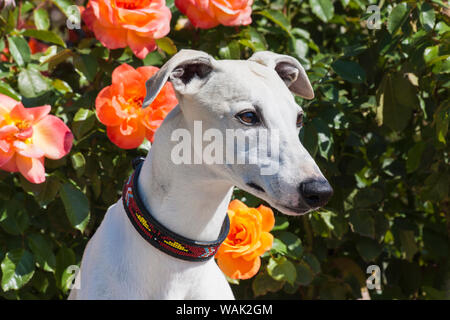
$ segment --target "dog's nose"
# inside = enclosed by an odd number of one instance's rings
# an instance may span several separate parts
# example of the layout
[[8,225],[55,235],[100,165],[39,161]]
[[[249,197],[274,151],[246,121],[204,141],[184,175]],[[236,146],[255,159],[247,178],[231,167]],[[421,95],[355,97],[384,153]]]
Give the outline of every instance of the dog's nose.
[[315,208],[321,207],[325,205],[329,200],[333,194],[333,190],[331,186],[326,179],[318,179],[316,180],[308,180],[301,183],[299,188],[302,196],[304,200],[310,207]]

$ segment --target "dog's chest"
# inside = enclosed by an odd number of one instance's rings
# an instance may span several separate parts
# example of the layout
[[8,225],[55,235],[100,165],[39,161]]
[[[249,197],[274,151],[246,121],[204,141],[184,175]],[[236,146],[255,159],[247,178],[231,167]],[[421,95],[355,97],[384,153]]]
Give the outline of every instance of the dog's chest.
[[[193,262],[185,261],[171,257],[148,244],[133,228],[126,216],[119,202],[108,210],[102,223],[91,240],[86,250],[82,266],[82,285],[90,291],[87,295],[115,299],[186,299],[204,295],[209,296],[208,291],[218,290],[215,284],[224,282],[224,278],[214,261],[210,260],[206,262]],[[227,285],[225,280],[225,291]]]

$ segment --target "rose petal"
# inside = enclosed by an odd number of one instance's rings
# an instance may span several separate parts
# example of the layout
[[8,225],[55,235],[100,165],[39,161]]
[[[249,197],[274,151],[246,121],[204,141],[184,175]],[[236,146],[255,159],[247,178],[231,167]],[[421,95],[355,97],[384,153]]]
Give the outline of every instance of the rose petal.
[[19,129],[14,125],[5,125],[1,127],[0,128],[0,139],[3,139],[9,136],[11,136],[19,132]]
[[125,83],[128,89],[139,88],[145,89],[145,81],[148,79],[144,79],[141,74],[135,69],[131,66],[125,63],[115,68],[112,74],[112,84],[117,85]]
[[0,94],[0,115],[2,115],[5,113],[9,113],[17,104],[21,104],[21,102],[15,100],[10,97],[3,94]]
[[261,213],[262,221],[262,230],[267,232],[271,231],[274,226],[275,220],[273,212],[270,208],[263,205],[261,205],[256,209]]
[[273,244],[273,235],[267,232],[262,232],[259,241],[257,248],[252,252],[247,255],[244,255],[243,258],[244,259],[249,261],[265,253],[266,251],[271,249]]
[[33,134],[33,143],[42,150],[44,151],[46,157],[52,159],[59,159],[66,155],[71,149],[73,140],[73,136],[70,130],[62,120],[52,115],[48,115],[33,126],[34,133]]
[[218,258],[216,254],[217,259],[217,263],[220,268],[224,274],[233,279],[248,279],[252,277],[257,273],[260,268],[261,263],[260,256],[250,261],[247,261],[242,258],[238,258],[234,259],[228,254],[222,254]]
[[123,121],[124,113],[120,110],[121,108],[115,106],[112,100],[113,98],[111,95],[111,85],[102,89],[98,95],[95,102],[96,108],[96,113],[98,117],[100,122],[108,126],[114,126],[119,125]]
[[159,71],[159,69],[158,67],[150,66],[143,66],[137,68],[136,71],[140,73],[145,80],[146,81],[150,79],[153,76]]
[[136,130],[131,130],[129,135],[124,135],[121,126],[116,126],[112,127],[107,127],[107,135],[111,141],[115,144],[120,148],[125,149],[130,149],[137,148],[143,141],[145,137],[145,130],[144,126],[140,126],[136,127]]
[[33,120],[33,115],[29,112],[27,110],[21,103],[19,104],[18,104],[11,110],[10,115],[11,118],[17,121],[27,121],[32,122]]
[[[0,168],[4,165],[13,157],[14,153],[14,149],[9,147],[6,152],[3,150],[2,149],[4,148],[0,148]],[[2,142],[3,141],[0,141],[0,145]]]
[[[136,32],[132,31],[128,31],[127,42],[130,48],[136,56],[140,59],[144,59],[148,53],[155,51],[157,48],[156,42],[153,40],[155,39],[148,36],[141,36]],[[169,30],[167,30],[167,34]]]
[[43,157],[38,159],[25,157],[19,154],[16,154],[16,161],[17,167],[21,174],[29,181],[33,183],[37,184],[41,183],[45,181],[45,176],[44,159]]
[[0,169],[9,172],[17,172],[18,170],[16,163],[16,155],[14,151],[12,157],[6,162],[0,166]]
[[42,158],[45,154],[43,150],[42,150],[34,144],[30,143],[24,143],[23,141],[17,140],[13,143],[17,153],[25,157],[38,158]]
[[105,19],[107,17],[102,17],[103,19],[98,19],[96,16],[95,11],[93,6],[90,6],[83,12],[82,17],[83,20],[89,28],[91,30],[94,32],[96,38],[107,48],[112,49],[123,48],[127,46],[127,30],[119,27],[117,27],[110,23],[108,23],[108,19]]
[[194,26],[198,28],[205,29],[213,28],[219,24],[219,22],[205,10],[201,10],[200,7],[195,6],[191,4],[187,1],[181,0],[175,0],[176,5],[182,13],[186,15]]
[[244,203],[237,199],[236,199],[232,201],[231,201],[229,205],[228,209],[236,212],[237,211],[240,209],[248,209],[248,208]]

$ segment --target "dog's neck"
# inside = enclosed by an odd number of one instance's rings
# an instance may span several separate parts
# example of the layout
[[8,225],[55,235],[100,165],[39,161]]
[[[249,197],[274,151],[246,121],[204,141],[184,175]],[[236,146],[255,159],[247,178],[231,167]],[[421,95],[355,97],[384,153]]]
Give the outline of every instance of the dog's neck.
[[171,136],[174,129],[181,128],[187,128],[183,116],[177,106],[168,116],[156,133],[154,142],[144,163],[138,181],[139,192],[145,206],[158,221],[170,230],[190,239],[204,241],[212,241],[218,238],[226,213],[233,189],[231,183],[219,178],[200,164],[174,164],[171,158],[171,151],[178,142],[171,141]]

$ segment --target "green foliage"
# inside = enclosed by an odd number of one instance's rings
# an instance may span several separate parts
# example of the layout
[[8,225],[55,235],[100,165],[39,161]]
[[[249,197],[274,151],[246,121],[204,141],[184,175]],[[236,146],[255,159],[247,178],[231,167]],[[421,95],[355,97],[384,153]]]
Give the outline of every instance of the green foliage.
[[[366,267],[374,264],[382,268],[382,291],[370,291],[372,299],[449,299],[450,293],[449,230],[450,226],[448,189],[450,179],[448,142],[450,65],[448,7],[441,1],[382,1],[380,29],[367,29],[368,6],[379,2],[368,0],[254,1],[252,25],[233,28],[220,26],[209,30],[174,29],[180,14],[173,5],[172,29],[168,37],[158,41],[159,49],[140,61],[127,49],[106,50],[98,41],[79,30],[67,30],[64,20],[53,21],[48,10],[60,10],[67,15],[71,1],[47,1],[44,5],[22,0],[15,10],[2,12],[0,19],[0,49],[10,48],[0,66],[0,92],[23,102],[26,108],[50,103],[54,114],[64,120],[74,133],[75,139],[71,154],[60,160],[46,160],[46,182],[35,186],[19,175],[0,171],[0,230],[1,296],[10,299],[66,298],[71,265],[78,265],[87,242],[100,223],[108,207],[118,200],[123,182],[130,172],[132,159],[147,152],[146,146],[130,151],[121,150],[110,142],[95,115],[95,98],[100,90],[111,83],[111,73],[120,64],[127,63],[135,67],[143,65],[161,65],[178,50],[185,48],[203,50],[220,59],[247,59],[254,51],[269,50],[294,56],[304,65],[317,97],[309,103],[296,98],[307,114],[300,138],[334,188],[334,196],[326,208],[297,218],[277,214],[273,248],[262,257],[261,271],[253,279],[237,281],[232,286],[237,298],[355,299],[361,297],[361,288],[366,286]],[[30,36],[50,46],[44,52],[32,53],[28,44]],[[262,201],[237,189],[234,197],[244,200],[249,206],[257,206]],[[33,25],[35,29],[19,29],[26,23]]]

